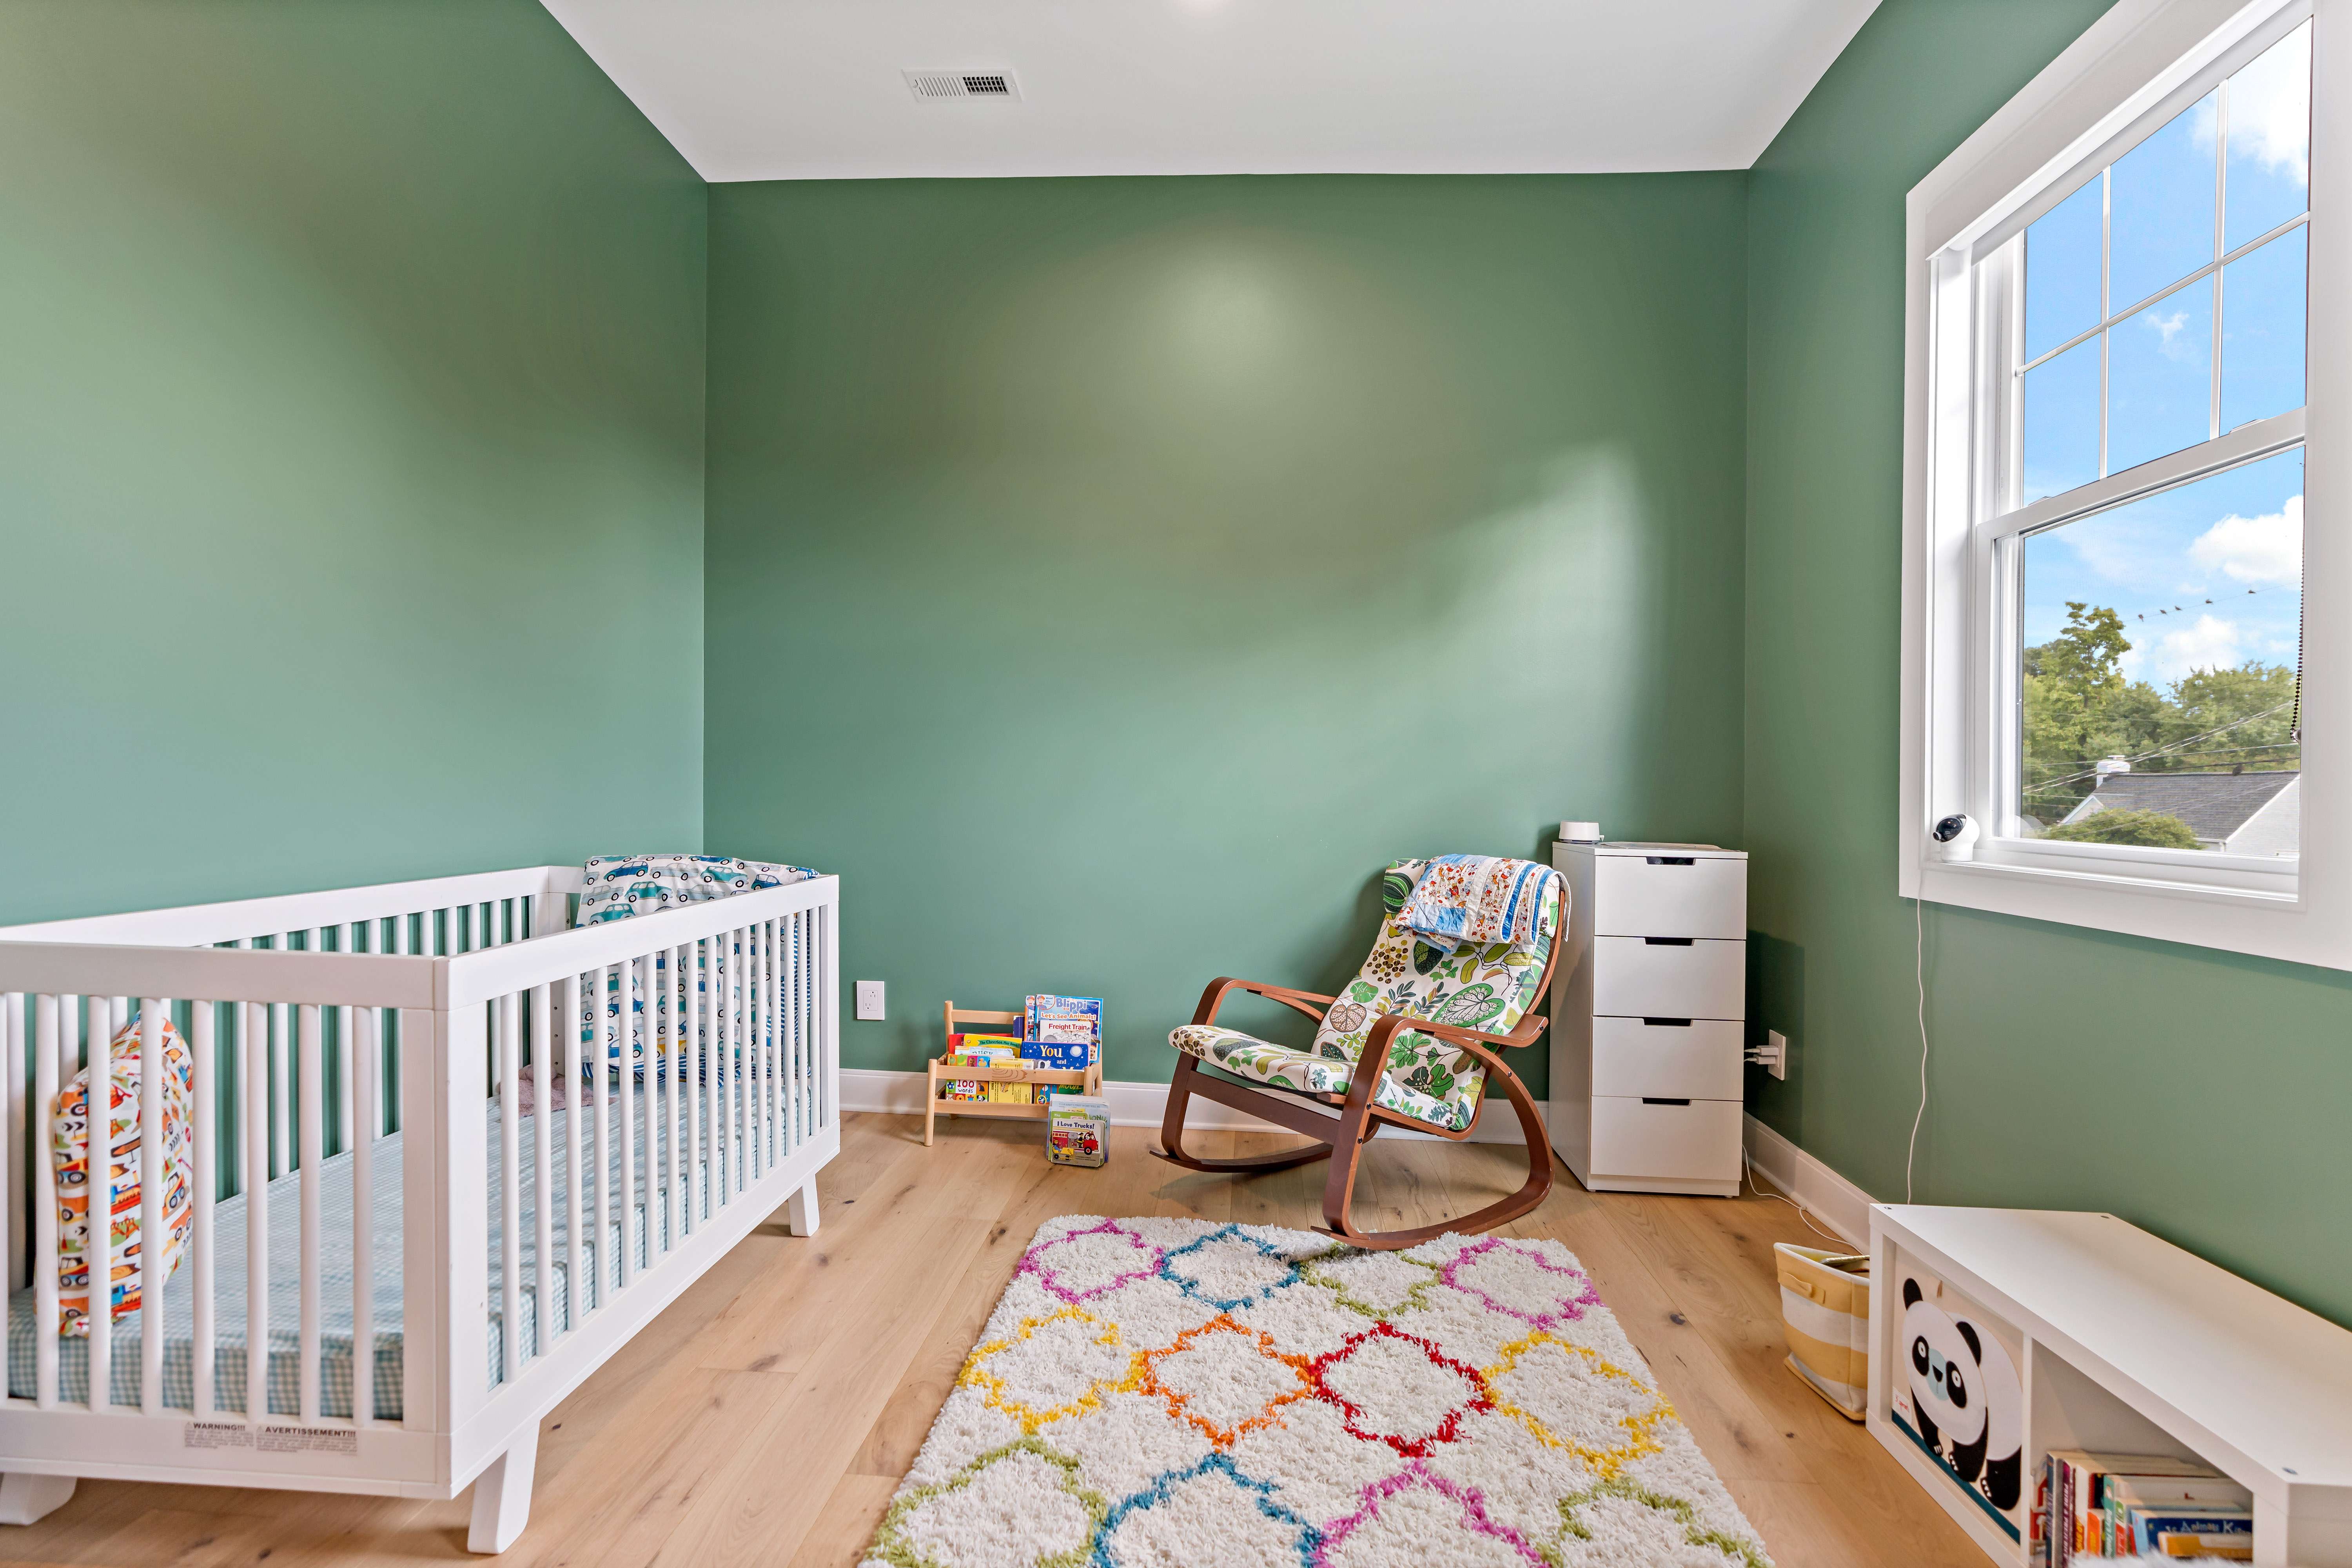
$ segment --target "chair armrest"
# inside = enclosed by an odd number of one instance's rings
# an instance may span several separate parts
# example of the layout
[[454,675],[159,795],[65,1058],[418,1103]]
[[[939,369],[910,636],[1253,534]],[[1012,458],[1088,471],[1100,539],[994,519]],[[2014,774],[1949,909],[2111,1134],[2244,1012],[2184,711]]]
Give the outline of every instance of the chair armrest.
[[1503,1037],[1411,1017],[1399,1014],[1383,1014],[1372,1024],[1360,1058],[1377,1061],[1377,1076],[1385,1078],[1389,1071],[1389,1048],[1395,1033],[1419,1032],[1445,1041],[1468,1053],[1486,1066],[1500,1068],[1505,1065],[1490,1047],[1513,1048],[1532,1045],[1549,1024],[1546,1016],[1531,1015],[1524,1018],[1511,1036]]
[[1226,994],[1237,989],[1264,996],[1320,1021],[1334,997],[1263,983],[1250,982],[1230,977],[1218,977],[1206,986],[1192,1023],[1199,1026],[1212,1025]]

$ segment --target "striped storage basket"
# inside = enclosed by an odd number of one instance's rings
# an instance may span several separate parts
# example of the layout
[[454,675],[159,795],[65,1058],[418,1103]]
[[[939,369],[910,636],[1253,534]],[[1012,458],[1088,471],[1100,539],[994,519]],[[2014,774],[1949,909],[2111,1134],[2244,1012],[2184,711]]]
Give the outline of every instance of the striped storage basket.
[[1868,1257],[1776,1243],[1775,1252],[1790,1370],[1850,1419],[1864,1420],[1866,1411],[1870,1288]]

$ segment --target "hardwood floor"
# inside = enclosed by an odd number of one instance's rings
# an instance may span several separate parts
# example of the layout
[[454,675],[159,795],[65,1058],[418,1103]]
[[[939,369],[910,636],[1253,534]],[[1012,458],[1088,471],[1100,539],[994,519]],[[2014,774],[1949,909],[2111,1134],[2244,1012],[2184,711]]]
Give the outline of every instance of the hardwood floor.
[[[851,1115],[841,1156],[821,1180],[824,1229],[813,1241],[788,1237],[780,1216],[750,1237],[548,1418],[530,1529],[501,1562],[520,1565],[756,1563],[824,1568],[855,1561],[1034,1227],[1055,1214],[1163,1215],[1302,1226],[1318,1218],[1319,1164],[1244,1180],[1188,1173],[1148,1155],[1156,1131],[1115,1129],[1110,1166],[1096,1172],[1048,1166],[1031,1124],[945,1121],[935,1148],[921,1147],[919,1119]],[[1559,1238],[1578,1254],[1782,1568],[1859,1568],[1897,1561],[1925,1568],[1981,1568],[1983,1555],[1862,1428],[1834,1414],[1784,1369],[1771,1243],[1812,1237],[1792,1208],[1779,1202],[1590,1194],[1563,1171],[1550,1198],[1505,1232]],[[33,1528],[0,1531],[0,1561],[85,1565],[387,1564],[462,1560],[468,1500],[435,1503],[272,1491],[85,1481],[69,1505]],[[1369,1153],[1357,1214],[1385,1229],[1458,1214],[1517,1185],[1516,1148],[1381,1141]],[[1277,1134],[1200,1134],[1202,1153],[1251,1152],[1285,1142]]]

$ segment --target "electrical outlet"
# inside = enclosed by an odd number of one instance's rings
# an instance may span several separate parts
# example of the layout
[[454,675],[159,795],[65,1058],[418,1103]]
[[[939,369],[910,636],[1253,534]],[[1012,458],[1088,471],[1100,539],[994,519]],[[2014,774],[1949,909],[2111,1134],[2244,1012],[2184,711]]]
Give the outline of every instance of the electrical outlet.
[[862,1021],[877,1021],[886,1019],[886,983],[878,980],[856,981],[856,1018]]
[[1787,1074],[1788,1042],[1786,1036],[1777,1031],[1768,1031],[1765,1051],[1768,1070],[1773,1079],[1785,1080]]

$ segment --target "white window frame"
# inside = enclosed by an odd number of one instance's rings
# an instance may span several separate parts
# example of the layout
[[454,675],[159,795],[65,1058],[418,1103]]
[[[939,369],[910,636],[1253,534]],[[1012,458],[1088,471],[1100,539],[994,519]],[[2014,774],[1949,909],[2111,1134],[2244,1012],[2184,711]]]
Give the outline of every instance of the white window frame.
[[[2352,492],[2352,257],[2337,237],[2352,193],[2352,8],[2349,0],[2121,0],[1910,193],[1906,205],[1903,637],[1898,890],[1906,897],[2338,968],[2352,968],[2352,535],[2342,499]],[[1979,438],[2013,417],[2009,375],[1979,377],[1990,310],[1979,292],[2005,287],[2003,268],[1975,265],[2147,132],[2208,89],[2200,79],[2231,69],[2305,16],[2314,18],[2305,407],[2011,513],[2008,479],[1986,457],[2010,445]],[[1999,556],[2031,529],[2302,443],[2305,447],[2301,855],[2292,861],[2026,838],[2014,826],[2014,574]],[[1953,812],[1970,815],[1984,833],[1969,859],[1942,859],[1931,825]]]

